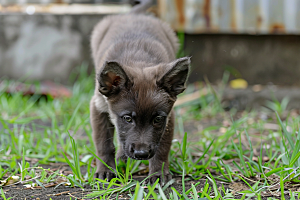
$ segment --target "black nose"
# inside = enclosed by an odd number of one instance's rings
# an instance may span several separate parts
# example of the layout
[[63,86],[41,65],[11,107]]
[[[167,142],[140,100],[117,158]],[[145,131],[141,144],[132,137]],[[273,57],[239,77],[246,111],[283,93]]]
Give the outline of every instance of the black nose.
[[134,158],[139,159],[148,159],[150,155],[151,150],[150,150],[148,146],[143,144],[144,145],[139,145],[131,144],[131,146],[130,150],[133,155]]
[[149,156],[149,151],[143,150],[135,150],[134,153],[134,157],[138,159],[147,159]]

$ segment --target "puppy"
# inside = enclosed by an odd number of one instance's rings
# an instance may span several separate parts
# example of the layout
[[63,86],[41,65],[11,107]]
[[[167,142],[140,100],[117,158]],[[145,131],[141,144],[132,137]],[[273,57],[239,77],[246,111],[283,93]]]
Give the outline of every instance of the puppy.
[[[146,1],[135,7],[133,12],[123,15],[108,16],[98,23],[94,28],[91,39],[92,56],[95,64],[96,76],[95,91],[90,103],[90,116],[96,153],[106,164],[115,169],[115,148],[113,143],[114,129],[116,129],[119,145],[116,159],[128,157],[139,160],[149,160],[149,175],[153,174],[150,179],[151,184],[158,178],[167,182],[172,178],[168,167],[168,156],[172,141],[174,129],[174,115],[172,108],[178,95],[185,90],[185,84],[189,70],[190,58],[186,57],[175,60],[178,47],[177,37],[169,25],[152,16],[148,16],[142,13],[150,4]],[[115,175],[97,159],[96,178],[109,180]]]

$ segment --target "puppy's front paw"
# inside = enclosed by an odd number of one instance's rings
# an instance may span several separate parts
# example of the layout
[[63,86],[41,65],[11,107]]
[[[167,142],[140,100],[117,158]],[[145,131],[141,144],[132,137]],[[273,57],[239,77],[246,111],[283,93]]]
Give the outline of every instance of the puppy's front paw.
[[113,178],[116,177],[115,172],[114,174],[111,170],[107,169],[108,170],[97,170],[94,176],[94,178],[98,178],[103,180],[107,179],[107,181],[109,181]]
[[120,162],[120,160],[125,163],[126,163],[128,158],[124,153],[122,149],[123,148],[119,148],[117,152],[116,158],[118,165]]
[[168,172],[167,172],[163,174],[160,172],[158,172],[154,174],[149,178],[149,183],[152,184],[154,184],[157,179],[159,178],[159,182],[161,185],[165,185],[167,183],[172,179],[172,175]]

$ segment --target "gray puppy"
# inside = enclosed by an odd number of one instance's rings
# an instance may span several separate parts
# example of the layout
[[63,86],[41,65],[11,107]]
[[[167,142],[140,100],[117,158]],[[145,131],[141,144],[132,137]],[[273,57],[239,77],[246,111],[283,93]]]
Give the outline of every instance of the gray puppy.
[[[95,92],[90,103],[90,115],[94,141],[97,156],[113,168],[115,168],[115,148],[113,142],[114,128],[116,128],[119,144],[117,159],[124,159],[128,157],[139,160],[149,160],[149,174],[155,173],[150,179],[151,184],[158,178],[167,182],[172,178],[168,168],[168,156],[172,141],[174,129],[174,115],[172,108],[178,95],[184,91],[189,69],[190,58],[186,57],[178,59],[175,58],[178,47],[177,37],[169,25],[152,16],[139,14],[150,5],[148,0],[135,7],[133,12],[123,15],[108,16],[96,25],[92,34],[91,43],[92,52],[96,73],[96,81]],[[115,175],[97,159],[96,178],[109,180]]]

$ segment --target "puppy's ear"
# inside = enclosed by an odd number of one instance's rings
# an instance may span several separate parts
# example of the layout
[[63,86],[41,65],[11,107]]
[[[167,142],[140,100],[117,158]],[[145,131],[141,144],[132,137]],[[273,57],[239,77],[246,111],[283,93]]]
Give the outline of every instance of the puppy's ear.
[[185,83],[187,79],[189,70],[190,61],[190,57],[186,57],[175,60],[174,62],[168,64],[166,69],[166,73],[163,76],[163,77],[158,80],[157,85],[162,88],[169,93],[172,97],[176,97],[176,96],[184,91],[186,87],[185,88]]
[[118,62],[104,62],[104,67],[102,71],[97,77],[98,77],[99,87],[99,92],[104,95],[108,97],[112,95],[112,94],[116,94],[123,88],[121,87],[126,87],[126,86],[129,81],[128,77],[123,69]]

